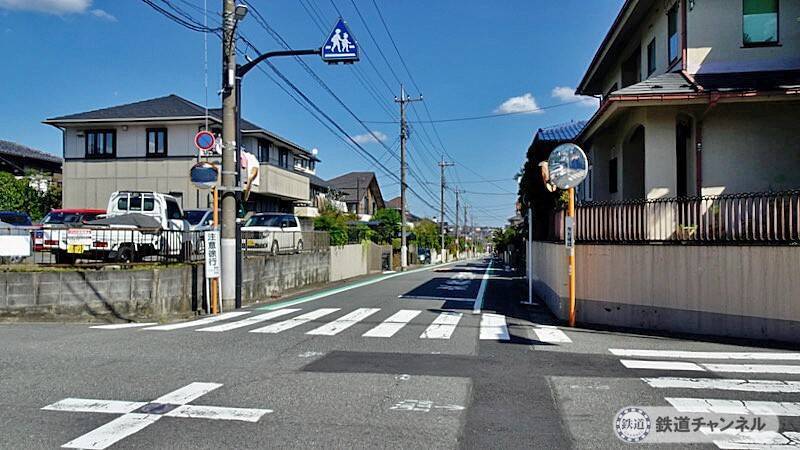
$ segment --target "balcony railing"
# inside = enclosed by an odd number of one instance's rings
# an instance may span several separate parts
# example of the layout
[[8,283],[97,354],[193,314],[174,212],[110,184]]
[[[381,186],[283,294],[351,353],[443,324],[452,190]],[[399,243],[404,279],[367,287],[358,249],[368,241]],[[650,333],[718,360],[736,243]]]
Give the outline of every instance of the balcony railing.
[[[576,208],[576,238],[579,242],[596,243],[678,243],[737,244],[800,244],[800,190],[777,192],[749,193],[662,199],[583,203]],[[564,235],[559,226],[554,228],[562,240]],[[563,216],[563,211],[557,214],[556,223],[561,222],[557,216]]]

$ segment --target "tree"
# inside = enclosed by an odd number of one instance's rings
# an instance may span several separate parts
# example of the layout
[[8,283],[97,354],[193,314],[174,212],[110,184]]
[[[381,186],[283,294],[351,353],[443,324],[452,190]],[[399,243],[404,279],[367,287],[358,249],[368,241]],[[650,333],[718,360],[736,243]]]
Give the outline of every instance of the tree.
[[30,185],[30,177],[25,177],[18,179],[12,174],[4,172],[0,172],[0,210],[25,212],[35,221],[39,220],[52,209],[61,207],[61,189],[54,183],[50,183],[47,192],[41,192]]
[[328,231],[330,235],[331,245],[341,246],[347,244],[349,239],[348,232],[349,228],[348,223],[355,219],[350,215],[342,212],[326,203],[320,211],[320,216],[314,219],[314,229],[320,231]]
[[414,232],[418,248],[424,248],[440,250],[441,245],[440,242],[439,226],[431,220],[424,219],[415,225]]
[[401,232],[401,219],[399,211],[392,209],[379,209],[373,216],[373,221],[379,222],[372,237],[373,241],[379,244],[387,243],[391,243],[394,238]]

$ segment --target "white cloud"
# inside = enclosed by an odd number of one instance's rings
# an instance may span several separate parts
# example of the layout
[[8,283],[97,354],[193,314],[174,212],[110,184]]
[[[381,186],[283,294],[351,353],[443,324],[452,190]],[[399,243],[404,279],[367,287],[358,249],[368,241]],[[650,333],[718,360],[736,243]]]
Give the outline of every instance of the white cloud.
[[101,9],[94,9],[90,11],[92,15],[99,19],[111,22],[117,22],[117,18],[111,14]]
[[0,8],[4,9],[24,11],[33,11],[61,15],[61,14],[82,13],[86,12],[91,5],[92,0],[0,0]]
[[368,133],[357,135],[353,137],[353,140],[359,144],[363,144],[376,143],[379,141],[383,142],[387,140],[388,136],[380,131],[373,131],[372,134]]
[[566,103],[573,102],[579,102],[580,105],[590,107],[599,107],[599,100],[593,97],[576,95],[574,88],[566,87],[555,87],[552,91],[552,97],[560,100]]
[[539,110],[535,99],[531,93],[526,93],[521,96],[512,97],[503,102],[499,107],[495,109],[494,113],[525,113],[530,114],[537,113],[541,113],[544,111]]

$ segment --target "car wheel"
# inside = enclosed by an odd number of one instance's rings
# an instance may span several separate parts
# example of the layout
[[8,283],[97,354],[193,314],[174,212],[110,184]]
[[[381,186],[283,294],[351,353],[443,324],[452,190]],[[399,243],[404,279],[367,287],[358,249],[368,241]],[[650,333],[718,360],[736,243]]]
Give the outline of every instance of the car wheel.
[[274,241],[271,247],[271,249],[270,254],[274,256],[278,254],[279,252],[279,246],[277,241]]
[[128,245],[124,245],[119,248],[117,252],[117,256],[116,260],[120,263],[130,263],[134,261],[136,256],[133,248]]
[[302,240],[299,240],[296,246],[296,251],[297,253],[301,253],[303,250],[303,245],[304,245]]

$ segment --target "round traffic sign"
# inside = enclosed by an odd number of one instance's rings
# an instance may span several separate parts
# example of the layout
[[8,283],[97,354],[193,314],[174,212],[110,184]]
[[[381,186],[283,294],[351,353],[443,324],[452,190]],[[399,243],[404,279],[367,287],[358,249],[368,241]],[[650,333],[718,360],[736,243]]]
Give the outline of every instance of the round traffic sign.
[[198,149],[202,151],[207,151],[212,149],[215,145],[216,139],[213,133],[203,130],[197,133],[195,137],[195,144]]
[[209,189],[217,185],[219,178],[219,171],[216,165],[208,162],[199,162],[190,169],[190,178],[192,183],[199,189]]
[[571,143],[559,145],[551,154],[548,160],[548,165],[550,180],[554,185],[560,189],[569,189],[578,186],[586,177],[588,173],[588,163],[587,158],[583,150],[578,146]]

